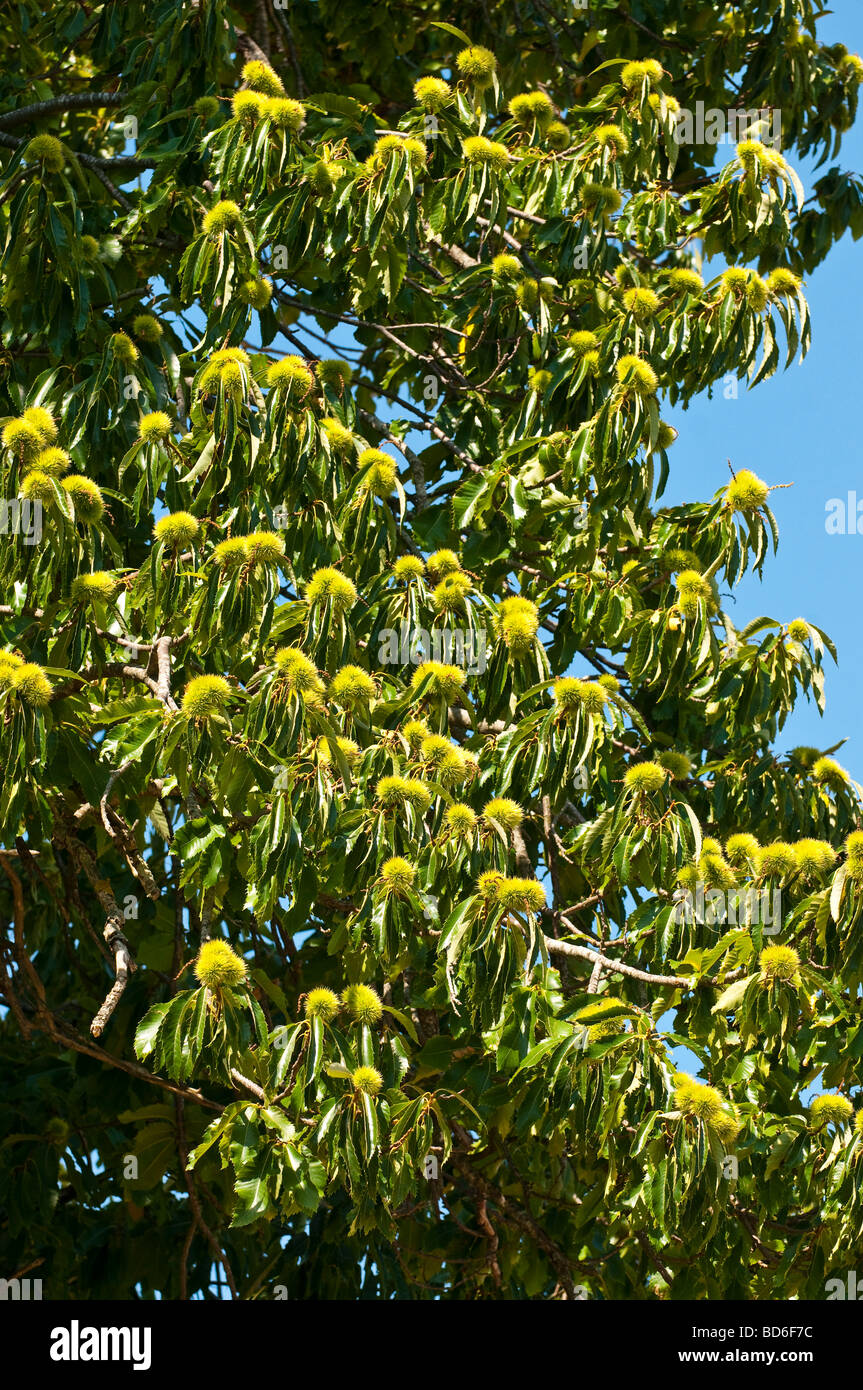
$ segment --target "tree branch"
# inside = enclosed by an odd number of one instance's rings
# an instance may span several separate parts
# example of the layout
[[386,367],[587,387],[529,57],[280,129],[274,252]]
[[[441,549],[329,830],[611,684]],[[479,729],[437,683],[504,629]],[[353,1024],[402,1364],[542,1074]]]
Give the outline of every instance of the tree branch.
[[0,130],[5,130],[60,113],[109,107],[114,108],[122,107],[128,100],[127,94],[122,92],[85,92],[54,97],[0,115]]
[[83,871],[95,893],[106,915],[103,937],[114,957],[115,981],[90,1026],[91,1035],[95,1038],[100,1037],[118,1004],[126,987],[129,974],[136,970],[131,948],[124,934],[125,919],[106,880],[100,877],[97,863],[91,851],[67,831],[57,830],[57,842],[67,848],[76,866]]
[[544,936],[545,945],[549,953],[573,957],[589,961],[594,968],[598,964],[612,973],[621,973],[630,977],[661,986],[691,990],[695,983],[695,979],[672,976],[655,975],[603,956],[594,949],[578,946],[567,942]]

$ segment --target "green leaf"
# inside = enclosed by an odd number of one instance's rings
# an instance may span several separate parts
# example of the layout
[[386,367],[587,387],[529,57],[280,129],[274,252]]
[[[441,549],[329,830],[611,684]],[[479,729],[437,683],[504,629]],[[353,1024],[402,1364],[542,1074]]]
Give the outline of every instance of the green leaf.
[[443,30],[451,34],[462,42],[468,47],[472,46],[472,41],[464,31],[447,22],[432,20],[430,23],[430,27]]
[[152,1006],[138,1026],[135,1035],[135,1052],[139,1060],[143,1060],[151,1054],[155,1048],[159,1033],[173,1002],[172,1000]]
[[715,1014],[720,1013],[730,1013],[735,1011],[737,1006],[742,1000],[751,982],[757,976],[747,976],[740,980],[736,981],[723,991],[710,1011]]

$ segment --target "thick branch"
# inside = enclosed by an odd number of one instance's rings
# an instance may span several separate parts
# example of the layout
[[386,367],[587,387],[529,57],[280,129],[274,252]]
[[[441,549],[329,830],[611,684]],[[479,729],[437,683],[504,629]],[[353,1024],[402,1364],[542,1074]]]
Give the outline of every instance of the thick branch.
[[[158,161],[152,158],[133,155],[122,155],[107,157],[98,157],[66,148],[66,152],[71,159],[98,173],[107,169],[124,169],[130,174],[148,169],[158,168]],[[24,139],[12,136],[0,131],[0,145],[15,149],[26,143]]]
[[597,964],[613,973],[617,972],[656,985],[690,990],[695,982],[693,978],[655,975],[603,956],[593,949],[579,946],[545,936],[544,941],[548,953],[574,957],[588,961],[594,968]]
[[239,1072],[236,1068],[231,1068],[230,1074],[233,1081],[246,1089],[256,1096],[261,1101],[266,1101],[266,1096],[262,1088]]
[[26,106],[0,115],[0,129],[5,130],[60,113],[109,107],[114,108],[122,107],[128,99],[125,93],[117,92],[87,92],[59,96]]

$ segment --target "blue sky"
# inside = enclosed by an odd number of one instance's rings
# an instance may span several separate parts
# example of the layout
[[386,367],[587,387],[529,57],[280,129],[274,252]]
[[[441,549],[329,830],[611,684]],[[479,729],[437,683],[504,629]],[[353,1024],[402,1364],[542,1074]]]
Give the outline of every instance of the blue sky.
[[[825,531],[826,503],[855,490],[863,501],[863,442],[860,427],[863,266],[863,240],[855,243],[849,232],[804,285],[813,320],[812,348],[806,359],[747,393],[742,382],[737,400],[725,400],[720,387],[712,401],[702,396],[686,411],[676,408],[666,416],[681,432],[670,453],[671,477],[663,504],[706,499],[729,478],[727,458],[736,469],[749,468],[770,484],[793,482],[794,487],[770,496],[780,532],[779,553],[765,562],[763,582],[748,576],[725,605],[736,626],[763,614],[785,621],[800,615],[828,632],[838,647],[838,670],[829,658],[826,674],[826,712],[822,719],[815,704],[801,700],[776,743],[781,751],[801,743],[827,748],[847,735],[848,741],[837,756],[856,780],[863,781],[863,740],[857,724],[863,681],[863,659],[858,626],[863,549],[863,535],[830,535]],[[863,3],[859,0],[836,0],[834,11],[817,25],[822,42],[843,42],[851,52],[863,53]],[[793,163],[809,196],[814,181],[834,165],[857,173],[863,169],[863,115],[846,135],[838,159],[829,159],[815,175],[811,162]]]
[[[863,688],[863,657],[857,627],[858,588],[863,564],[863,535],[829,535],[825,528],[827,501],[856,490],[863,501],[863,451],[858,422],[863,331],[860,308],[863,291],[863,244],[848,233],[804,285],[813,320],[812,348],[806,359],[747,393],[742,384],[737,399],[725,400],[721,389],[692,403],[687,411],[677,408],[665,413],[681,434],[670,453],[671,475],[664,504],[707,499],[728,479],[728,457],[735,469],[750,468],[769,483],[795,483],[770,498],[780,531],[780,551],[765,562],[763,581],[749,575],[724,604],[738,627],[763,613],[785,621],[801,615],[828,632],[838,646],[839,666],[827,665],[826,714],[821,718],[815,704],[801,700],[776,743],[781,750],[803,743],[825,748],[847,737],[838,757],[857,781],[863,780],[863,741],[857,727],[857,700]],[[822,42],[843,42],[851,52],[863,53],[863,5],[860,0],[836,0],[834,11],[817,26]],[[835,164],[854,173],[863,169],[863,115],[845,136],[840,154],[815,173],[812,161],[794,164],[808,197],[814,181]],[[672,1051],[676,1064],[698,1072],[697,1061],[683,1048]],[[822,1088],[817,1083],[800,1098],[805,1103]],[[659,1024],[673,1026],[669,1014]]]

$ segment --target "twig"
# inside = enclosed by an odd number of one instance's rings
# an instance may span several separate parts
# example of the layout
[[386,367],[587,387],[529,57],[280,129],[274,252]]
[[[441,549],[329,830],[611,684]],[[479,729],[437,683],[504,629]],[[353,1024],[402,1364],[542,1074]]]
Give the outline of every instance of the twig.
[[[99,811],[104,828],[120,850],[126,860],[133,875],[140,883],[144,891],[152,901],[159,901],[160,893],[150,868],[141,857],[134,842],[132,830],[116,810],[109,808],[108,801],[114,784],[125,771],[134,764],[134,757],[130,757],[122,764],[112,771],[100,800]],[[121,833],[117,833],[111,822],[112,815],[119,824]]]
[[116,922],[108,921],[105,926],[104,935],[109,948],[114,950],[115,958],[115,983],[109,991],[103,1004],[90,1025],[90,1033],[95,1038],[99,1038],[117,1006],[126,986],[129,973],[136,969],[128,942]]
[[283,14],[280,7],[273,6],[272,12],[277,24],[281,27],[288,49],[288,53],[295,75],[297,86],[297,95],[302,98],[306,93],[306,86],[302,70],[300,65],[292,29],[286,15]]
[[423,421],[430,433],[442,443],[466,466],[475,473],[484,473],[483,468],[462,451],[449,436],[442,431],[432,416],[421,410],[412,403],[374,383],[363,383],[357,384],[364,385],[372,392],[402,406]]
[[691,47],[671,38],[667,38],[656,33],[643,23],[637,20],[620,6],[613,12],[626,23],[630,24],[648,36],[655,42],[663,46],[675,48],[687,54],[692,51]]
[[518,827],[514,827],[511,832],[511,836],[519,874],[523,877],[533,874],[533,869],[522,833]]
[[184,1179],[194,1220],[210,1246],[218,1264],[223,1267],[233,1300],[238,1298],[236,1285],[228,1257],[204,1219],[195,1185],[188,1167],[188,1151],[184,1119],[184,1100],[180,1097],[176,1097],[175,1102],[178,1147]]

